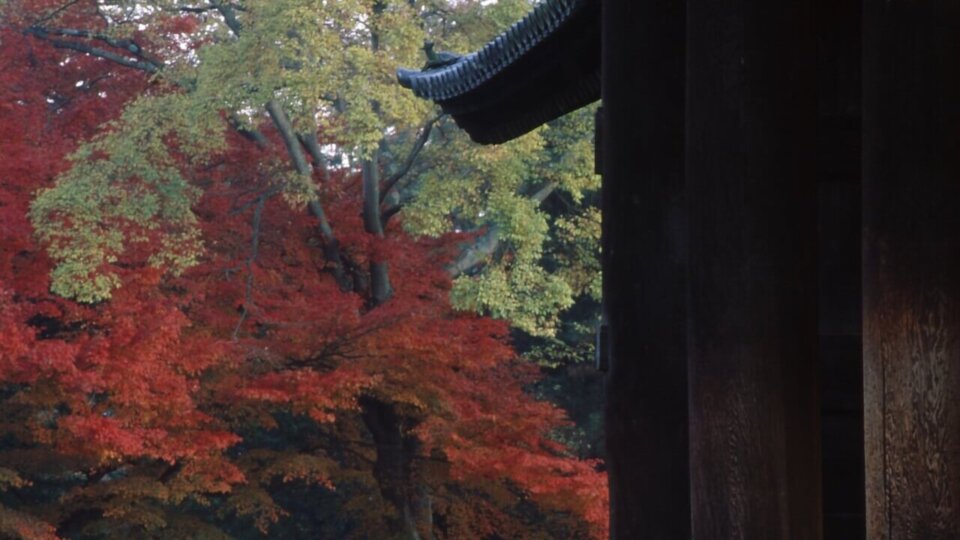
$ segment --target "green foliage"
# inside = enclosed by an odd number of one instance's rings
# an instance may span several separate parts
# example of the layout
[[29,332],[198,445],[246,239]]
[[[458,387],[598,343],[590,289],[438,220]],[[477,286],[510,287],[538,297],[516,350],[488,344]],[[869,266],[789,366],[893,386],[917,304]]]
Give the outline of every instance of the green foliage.
[[[223,125],[214,110],[204,108],[183,94],[171,93],[158,96],[144,96],[128,107],[120,119],[110,124],[100,136],[79,148],[70,158],[74,165],[58,178],[54,187],[41,191],[32,205],[31,215],[37,234],[49,247],[49,254],[59,263],[53,272],[52,289],[55,293],[85,302],[107,299],[119,282],[116,273],[107,267],[125,253],[130,243],[153,243],[148,263],[178,273],[195,263],[201,248],[191,207],[200,193],[182,174],[177,158],[185,157],[188,163],[200,162],[221,146]],[[170,143],[180,150],[183,156],[171,155]]]
[[232,112],[258,110],[268,101],[276,99],[289,111],[298,130],[310,132],[318,130],[336,139],[348,150],[359,155],[369,155],[378,145],[386,126],[414,126],[433,108],[396,84],[395,71],[397,65],[417,64],[422,35],[416,14],[406,1],[386,2],[382,11],[376,14],[374,4],[368,1],[261,0],[246,3],[242,19],[243,27],[237,39],[227,39],[202,47],[196,71],[196,99],[209,98]]
[[[391,1],[250,0],[237,13],[239,33],[218,16],[208,15],[196,29],[175,35],[201,45],[187,52],[165,44],[165,67],[158,77],[181,90],[143,95],[97,139],[81,147],[71,158],[75,165],[37,198],[32,208],[32,221],[56,262],[51,289],[58,294],[86,302],[105,300],[120,283],[114,264],[134,251],[146,253],[144,262],[175,274],[196,263],[202,252],[191,209],[199,192],[182,174],[179,163],[205,161],[222,148],[225,114],[249,129],[264,128],[264,103],[275,100],[288,113],[297,133],[323,132],[353,164],[380,148],[386,171],[398,169],[414,133],[434,111],[432,105],[396,84],[395,68],[423,64],[421,45],[427,36],[441,47],[463,52],[475,49],[531,9],[527,0],[505,0],[494,4]],[[588,107],[508,144],[486,147],[473,144],[446,119],[435,132],[402,186],[401,199],[409,202],[403,213],[406,229],[416,234],[433,235],[492,226],[500,231],[496,249],[456,282],[452,297],[458,306],[504,318],[533,335],[549,335],[556,331],[558,315],[581,294],[599,294],[596,257],[599,228],[584,196],[600,187],[593,172],[592,110]],[[109,5],[114,18],[147,26],[161,26],[178,7],[174,1],[148,3],[119,1]],[[557,193],[572,200],[573,209],[547,211],[533,196],[545,186],[556,186]],[[287,184],[291,202],[302,203],[314,190],[278,172],[275,181]],[[121,37],[130,25],[117,25],[109,31]],[[182,156],[169,153],[171,140]]]
[[[51,25],[84,22],[104,34],[76,38],[77,46],[133,38],[164,60],[158,73],[137,80],[140,97],[47,177],[32,175],[30,189],[44,185],[31,206],[32,227],[54,262],[51,291],[95,306],[81,306],[48,297],[45,265],[31,288],[44,303],[23,299],[39,317],[2,310],[23,329],[6,336],[13,344],[0,354],[9,385],[36,403],[1,400],[24,417],[7,423],[19,439],[37,447],[78,448],[65,493],[44,493],[45,504],[92,510],[66,536],[222,538],[214,524],[231,534],[260,536],[315,537],[302,531],[331,530],[330,537],[387,537],[401,512],[374,460],[394,451],[377,433],[402,433],[404,447],[423,444],[404,482],[429,487],[448,524],[447,537],[585,537],[584,519],[598,526],[606,521],[605,486],[593,461],[574,462],[544,434],[563,423],[563,413],[526,395],[535,368],[518,361],[505,344],[506,324],[449,310],[447,280],[436,258],[446,243],[411,239],[393,222],[382,239],[373,237],[358,218],[359,162],[377,157],[384,179],[403,170],[420,129],[438,111],[395,84],[395,67],[422,65],[421,44],[426,36],[446,49],[473,50],[531,7],[525,0],[505,0],[487,7],[478,2],[244,0],[230,13],[208,10],[184,16],[178,0],[98,2],[101,17],[88,17],[81,4]],[[597,287],[592,279],[599,226],[592,206],[598,181],[592,173],[591,111],[581,111],[506,145],[480,148],[444,118],[382,209],[401,203],[406,228],[421,235],[488,230],[494,240],[488,252],[458,278],[450,294],[457,306],[506,319],[528,334],[547,337],[567,329],[562,314]],[[306,174],[282,120],[272,125],[264,106],[289,114],[295,136],[317,135],[325,151],[345,158],[310,156],[331,174]],[[293,501],[287,483],[338,502],[329,523],[276,523],[300,504],[297,520],[316,519],[316,500]],[[386,303],[373,303],[364,288],[371,262],[388,261],[395,295]],[[54,531],[0,505],[0,534],[50,538]],[[19,475],[34,481],[44,476],[24,472],[33,459],[20,459],[10,473],[0,468],[0,491],[28,491]],[[573,362],[576,344],[552,340],[544,365]],[[302,209],[308,198],[326,208],[334,241]],[[125,62],[48,49],[107,72]],[[329,251],[341,247],[349,286],[334,278]],[[242,139],[229,124],[259,132],[259,146]],[[303,417],[301,425],[282,427],[278,411]],[[295,211],[269,200],[279,188]],[[380,421],[361,397],[383,406]],[[566,536],[535,529],[551,522]],[[256,436],[279,440],[258,446]],[[63,314],[45,304],[70,306]],[[19,511],[37,501],[9,505]],[[247,427],[242,440],[231,429]],[[194,266],[184,280],[174,276]]]
[[[584,293],[599,299],[599,211],[588,196],[599,189],[599,177],[593,173],[592,119],[595,110],[591,107],[576,112],[507,144],[484,147],[471,143],[464,134],[445,128],[424,153],[422,171],[418,173],[412,201],[405,213],[407,228],[416,234],[441,234],[454,228],[466,230],[487,226],[496,228],[499,242],[494,252],[488,254],[484,266],[457,278],[452,294],[455,305],[509,320],[512,324],[531,335],[546,336],[556,333],[559,315]],[[541,199],[552,186],[556,191],[548,197],[562,198],[564,204],[547,209]]]
[[599,208],[589,207],[577,214],[557,217],[554,222],[554,245],[550,251],[558,266],[557,274],[568,284],[577,295],[587,295],[598,302],[602,297],[602,278],[599,260],[599,248],[601,232],[601,214]]
[[[395,66],[416,62],[422,35],[415,13],[407,2],[388,2],[377,15],[371,2],[319,2],[307,0],[270,1],[245,2],[240,35],[233,37],[225,26],[203,28],[188,38],[208,40],[195,55],[172,51],[161,77],[180,91],[145,95],[127,108],[121,118],[70,157],[74,165],[36,199],[31,214],[38,235],[58,264],[53,273],[52,291],[86,303],[107,299],[120,282],[112,265],[135,244],[149,253],[145,262],[176,274],[196,263],[202,252],[191,208],[200,193],[181,173],[179,164],[205,161],[223,147],[224,113],[252,127],[260,126],[265,102],[276,99],[291,114],[296,130],[309,133],[319,129],[341,143],[355,157],[368,156],[379,144],[388,126],[416,126],[433,107],[395,84]],[[112,13],[133,19],[144,25],[159,25],[176,3],[155,2],[156,12],[121,2],[112,5]],[[181,155],[170,153],[171,142]]]
[[556,331],[556,315],[573,304],[572,291],[568,284],[559,277],[549,273],[539,264],[543,254],[542,249],[548,230],[546,216],[537,209],[536,202],[502,190],[491,195],[487,201],[502,242],[511,253],[476,276],[464,276],[456,281],[452,293],[454,305],[467,309],[488,312],[495,317],[509,320],[517,327],[533,335],[551,335]]

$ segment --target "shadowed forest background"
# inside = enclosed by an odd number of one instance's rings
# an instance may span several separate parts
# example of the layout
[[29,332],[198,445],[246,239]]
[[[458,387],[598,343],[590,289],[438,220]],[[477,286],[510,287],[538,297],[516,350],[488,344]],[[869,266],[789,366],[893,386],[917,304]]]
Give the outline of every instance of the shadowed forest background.
[[447,116],[396,84],[395,69],[425,63],[424,41],[435,42],[437,50],[472,51],[532,9],[529,0],[471,1],[437,0],[266,0],[218,1],[0,0],[0,538],[604,538],[607,526],[607,486],[601,457],[600,380],[591,367],[600,293],[598,179],[593,173],[593,108],[578,111],[506,145],[474,145]]

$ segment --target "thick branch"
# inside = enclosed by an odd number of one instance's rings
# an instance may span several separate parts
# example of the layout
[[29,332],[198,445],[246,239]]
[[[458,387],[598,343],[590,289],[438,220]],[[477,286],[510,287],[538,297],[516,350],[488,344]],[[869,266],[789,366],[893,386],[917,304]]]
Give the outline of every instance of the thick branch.
[[321,150],[316,133],[305,133],[297,136],[310,155],[312,159],[314,167],[319,169],[323,177],[324,182],[328,183],[330,179],[329,169],[327,165],[326,159]]
[[[76,42],[69,42],[61,40],[55,40],[48,36],[72,37],[99,41],[117,49],[123,50],[125,54],[132,55],[146,63],[153,66],[158,70],[164,66],[163,61],[149,54],[137,43],[131,39],[117,38],[104,34],[96,33],[81,29],[61,28],[47,28],[34,25],[26,31],[54,42],[80,44]],[[117,53],[110,53],[119,56]]]
[[262,133],[255,129],[249,129],[244,126],[242,121],[234,115],[230,119],[229,121],[232,127],[245,138],[255,143],[259,148],[265,148],[269,146],[269,141]]
[[363,197],[363,219],[366,232],[381,237],[383,236],[383,229],[380,217],[379,204],[380,200],[379,183],[379,167],[376,158],[362,161]]
[[[297,136],[290,120],[281,106],[274,99],[266,104],[267,111],[281,135],[296,172],[310,179],[312,178],[312,169],[303,152],[300,141]],[[350,285],[344,270],[344,263],[338,242],[330,225],[320,201],[315,196],[309,203],[309,208],[319,221],[319,227],[324,243],[324,251],[325,259],[332,265],[334,276],[341,288],[349,289]]]
[[245,288],[244,300],[241,309],[241,316],[235,327],[232,337],[236,340],[243,325],[250,312],[252,304],[253,281],[254,279],[253,266],[258,255],[259,241],[262,215],[266,200],[266,195],[261,195],[257,200],[254,210],[252,225],[251,251],[249,256],[245,263],[247,274]]
[[[487,232],[476,242],[464,251],[447,269],[449,276],[456,278],[490,258],[500,245],[500,228],[495,224],[491,224]],[[529,198],[539,205],[557,188],[557,182],[549,182]]]
[[537,205],[541,204],[555,191],[558,186],[557,182],[549,182],[542,187],[536,192],[530,196],[530,200],[531,200],[537,203]]
[[499,227],[495,224],[491,224],[485,234],[461,254],[447,269],[448,273],[452,278],[456,278],[490,258],[496,250],[499,245],[500,239],[499,235],[500,231]]
[[312,176],[312,169],[305,156],[292,124],[289,118],[283,109],[276,100],[271,100],[266,104],[266,108],[275,126],[280,133],[284,143],[295,169],[299,174],[307,176]]
[[[267,111],[280,134],[292,162],[297,173],[308,177],[312,177],[312,169],[305,156],[292,124],[282,107],[274,99],[266,104]],[[335,241],[332,229],[319,202],[314,199],[310,204],[311,209],[320,221],[321,232],[325,241],[329,243]]]
[[391,218],[402,210],[402,204],[396,204],[391,206],[384,210],[381,216],[381,221],[385,227]]
[[57,39],[52,32],[46,29],[37,27],[31,27],[24,32],[50,43],[56,48],[72,50],[108,60],[123,66],[140,70],[152,74],[158,73],[164,65],[147,59],[142,55],[135,55],[142,60],[137,60],[111,51],[76,41]]
[[242,29],[242,25],[239,21],[236,16],[235,8],[233,6],[226,4],[217,4],[216,8],[223,17],[226,25],[238,37]]
[[[363,194],[363,219],[366,232],[380,238],[384,236],[383,226],[380,213],[380,197],[379,152],[375,152],[372,158],[363,161],[362,168]],[[392,287],[390,283],[387,265],[386,261],[371,261],[370,265],[371,295],[370,302],[372,306],[382,305],[392,294]]]
[[320,223],[319,226],[320,231],[325,243],[335,245],[337,241],[322,206],[319,201],[314,198],[309,203],[309,207],[311,211],[318,219]]
[[188,13],[206,13],[210,11],[219,11],[218,6],[213,6],[191,7],[187,6],[177,8],[178,11]]

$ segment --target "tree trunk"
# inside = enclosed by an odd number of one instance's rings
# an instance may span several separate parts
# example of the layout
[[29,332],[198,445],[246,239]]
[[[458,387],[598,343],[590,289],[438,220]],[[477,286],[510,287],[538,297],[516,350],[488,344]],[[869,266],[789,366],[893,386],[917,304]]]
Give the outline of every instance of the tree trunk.
[[[382,239],[384,235],[380,211],[380,178],[378,160],[378,150],[371,159],[363,161],[362,167],[363,187],[363,219],[366,232],[375,235],[378,239]],[[389,278],[388,265],[386,261],[378,260],[371,260],[369,269],[370,273],[371,303],[374,306],[382,304],[392,295],[392,288]]]
[[387,523],[392,534],[405,540],[433,540],[432,511],[426,487],[417,480],[413,461],[420,447],[419,439],[408,432],[410,428],[392,405],[373,398],[365,398],[361,400],[364,422],[373,437],[377,455],[374,467],[374,476],[378,483],[382,496],[395,509],[396,514],[387,518]]
[[863,193],[864,235],[863,283],[864,303],[864,386],[867,498],[867,538],[882,540],[921,539],[940,540],[960,538],[960,3],[942,0],[867,0],[864,5],[864,178]]
[[604,319],[610,323],[610,368],[607,378],[606,430],[611,502],[611,534],[615,540],[681,540],[690,537],[689,511],[686,337],[687,228],[683,173],[685,0],[605,1],[602,12],[602,55],[603,109],[598,134],[600,138],[600,169],[603,175],[603,235]]
[[816,146],[815,48],[811,1],[773,2],[766,0],[701,0],[688,3],[687,182],[690,205],[689,378],[692,527],[694,539],[816,539],[821,537],[819,428],[816,368]]

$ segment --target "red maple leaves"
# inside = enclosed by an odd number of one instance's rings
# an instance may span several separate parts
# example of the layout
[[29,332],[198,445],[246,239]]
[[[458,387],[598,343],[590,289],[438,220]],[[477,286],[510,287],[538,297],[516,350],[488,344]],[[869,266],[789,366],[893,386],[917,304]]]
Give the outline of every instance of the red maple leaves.
[[[184,500],[253,516],[263,528],[285,514],[270,498],[271,481],[305,481],[336,489],[339,478],[381,477],[372,463],[383,450],[364,425],[364,399],[389,407],[404,441],[416,441],[410,461],[437,462],[438,467],[417,466],[407,479],[435,496],[434,512],[445,513],[446,537],[494,532],[526,497],[553,511],[570,512],[589,522],[598,538],[606,533],[606,483],[596,463],[575,460],[549,433],[566,421],[560,410],[523,392],[537,373],[514,357],[503,322],[454,311],[448,303],[449,279],[443,269],[456,248],[457,238],[415,239],[405,234],[395,218],[381,239],[364,232],[356,172],[335,170],[320,190],[347,260],[358,268],[372,261],[387,261],[395,294],[386,304],[371,308],[360,285],[347,291],[332,277],[315,218],[277,194],[283,154],[254,146],[237,134],[230,135],[228,149],[206,168],[189,172],[205,193],[195,209],[206,248],[200,264],[177,278],[135,262],[118,266],[122,285],[110,301],[86,307],[49,294],[50,262],[35,241],[27,215],[33,194],[70,165],[64,157],[145,87],[147,81],[136,73],[85,56],[68,56],[7,29],[0,34],[0,189],[0,442],[0,489],[28,489],[29,479],[43,479],[45,488],[32,491],[17,505],[0,506],[0,532],[26,538],[53,538],[109,519],[141,531],[169,527]],[[266,448],[247,434],[279,431],[278,414],[308,418],[321,430],[308,441],[292,433],[285,448]]]

